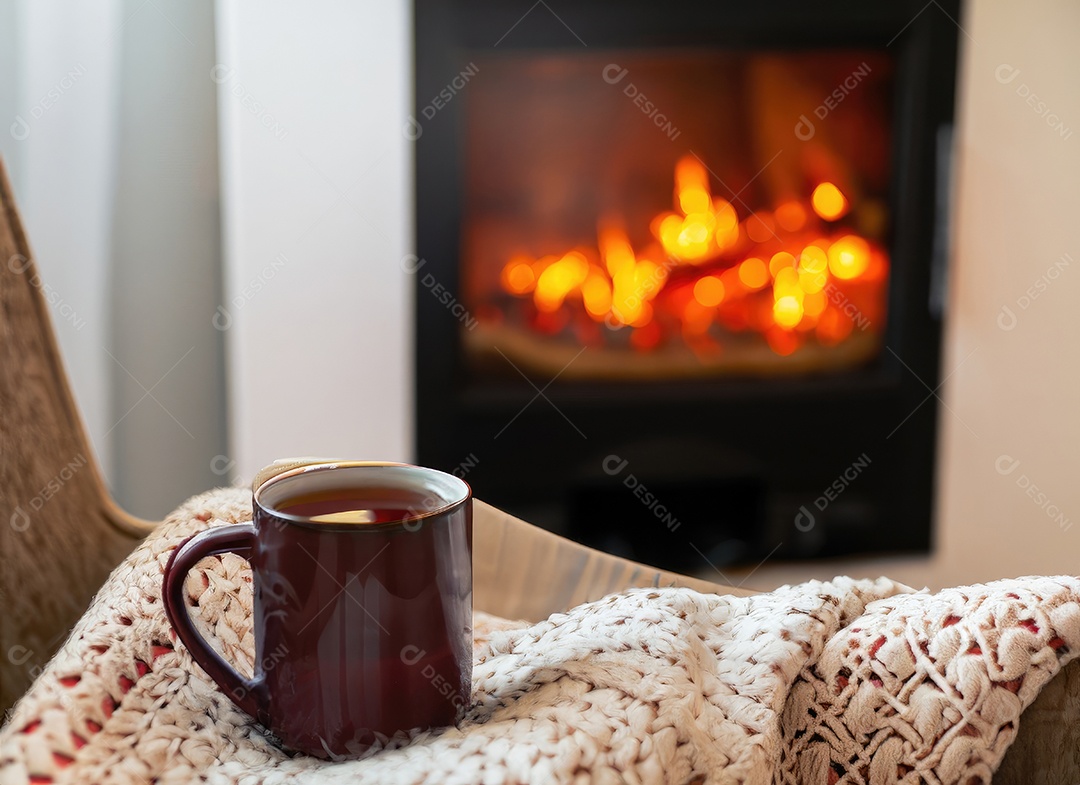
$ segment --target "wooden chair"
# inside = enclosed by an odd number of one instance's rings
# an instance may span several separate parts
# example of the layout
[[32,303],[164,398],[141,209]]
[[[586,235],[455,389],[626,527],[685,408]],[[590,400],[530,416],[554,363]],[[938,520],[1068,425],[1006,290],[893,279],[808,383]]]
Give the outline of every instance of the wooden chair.
[[0,553],[3,559],[0,581],[1,624],[0,629],[0,707],[6,708],[26,690],[39,668],[47,661],[110,572],[154,525],[121,511],[109,495],[71,393],[51,324],[39,274],[19,218],[5,169],[0,162],[0,377]]
[[[4,167],[0,161],[0,462],[0,707],[4,710],[22,695],[86,607],[108,574],[156,524],[127,515],[111,498],[81,422],[62,363],[39,278],[16,208]],[[748,595],[754,593],[673,574],[588,549],[531,525],[478,501],[474,518],[474,599],[476,607],[502,617],[538,620],[571,606],[631,586],[680,585],[708,592]],[[995,783],[1080,783],[1080,663],[1078,659],[1056,677],[1024,715],[1020,732],[995,779]]]

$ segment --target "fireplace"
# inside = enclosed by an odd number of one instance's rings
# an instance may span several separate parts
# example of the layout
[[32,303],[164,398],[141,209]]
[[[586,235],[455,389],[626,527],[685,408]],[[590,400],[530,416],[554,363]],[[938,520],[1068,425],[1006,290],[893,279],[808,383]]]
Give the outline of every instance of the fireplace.
[[956,5],[868,7],[766,3],[754,8],[713,4],[672,10],[643,2],[567,7],[419,1],[416,8],[417,108],[407,131],[416,138],[417,192],[417,278],[417,443],[420,462],[449,470],[465,468],[478,496],[583,542],[661,566],[688,571],[761,560],[930,549],[939,342],[946,241],[947,178],[956,48]]

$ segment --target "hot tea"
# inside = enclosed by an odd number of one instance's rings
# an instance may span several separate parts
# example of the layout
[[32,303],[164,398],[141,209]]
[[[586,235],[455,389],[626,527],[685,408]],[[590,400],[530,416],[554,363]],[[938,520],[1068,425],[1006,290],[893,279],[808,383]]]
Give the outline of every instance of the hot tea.
[[406,520],[415,517],[426,509],[425,498],[414,493],[410,498],[392,498],[385,494],[375,494],[360,492],[353,489],[342,489],[322,492],[285,500],[276,506],[275,512],[304,519],[316,523],[359,524],[375,524]]
[[[253,522],[209,529],[179,548],[166,570],[166,606],[179,635],[199,662],[230,696],[293,749],[324,757],[361,754],[372,743],[411,729],[450,725],[460,720],[469,702],[471,681],[471,501],[468,486],[458,478],[415,466],[358,463],[324,463],[295,469],[264,482],[255,492]],[[241,676],[202,640],[188,619],[183,599],[183,577],[203,555],[232,550],[250,560],[254,576],[254,630],[257,658],[252,679]]]

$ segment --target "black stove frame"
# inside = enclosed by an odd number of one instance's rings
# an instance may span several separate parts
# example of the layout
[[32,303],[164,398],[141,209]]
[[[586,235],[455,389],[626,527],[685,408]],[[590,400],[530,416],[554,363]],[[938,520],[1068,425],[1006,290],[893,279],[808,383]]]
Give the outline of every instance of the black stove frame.
[[[662,4],[653,2],[512,3],[489,0],[417,0],[415,8],[416,120],[405,132],[416,139],[416,257],[405,265],[416,278],[416,448],[419,463],[464,474],[480,498],[574,538],[654,564],[689,571],[713,564],[754,563],[765,557],[805,558],[879,552],[927,552],[932,546],[937,400],[948,230],[948,189],[960,2],[828,3],[783,2]],[[593,51],[597,49],[742,48],[883,48],[894,55],[895,72],[888,321],[881,358],[865,368],[840,374],[775,379],[724,379],[638,383],[562,382],[542,378],[481,381],[467,373],[461,344],[462,316],[446,304],[459,300],[465,86],[433,111],[425,109],[470,62],[470,53],[496,46],[498,50]],[[776,451],[762,422],[797,421],[807,405],[822,412],[823,429],[800,450]],[[718,404],[736,408],[740,416],[712,425],[706,413]],[[628,434],[627,420],[645,424]]]

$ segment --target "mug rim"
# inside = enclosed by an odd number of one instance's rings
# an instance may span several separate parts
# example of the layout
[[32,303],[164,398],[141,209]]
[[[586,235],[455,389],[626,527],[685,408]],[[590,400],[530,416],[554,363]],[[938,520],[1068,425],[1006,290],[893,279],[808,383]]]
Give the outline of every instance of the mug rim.
[[[451,512],[456,508],[469,502],[472,497],[472,487],[460,477],[437,469],[402,462],[347,460],[326,460],[299,465],[268,478],[253,490],[253,504],[265,513],[285,522],[307,527],[328,530],[346,530],[354,532],[372,531],[404,526],[417,525],[426,520]],[[412,470],[422,474],[437,476],[461,485],[461,492],[458,498],[434,508],[398,519],[362,525],[312,521],[310,516],[297,515],[284,512],[271,505],[263,503],[261,496],[264,491],[279,482],[305,474],[351,468],[398,468]]]

